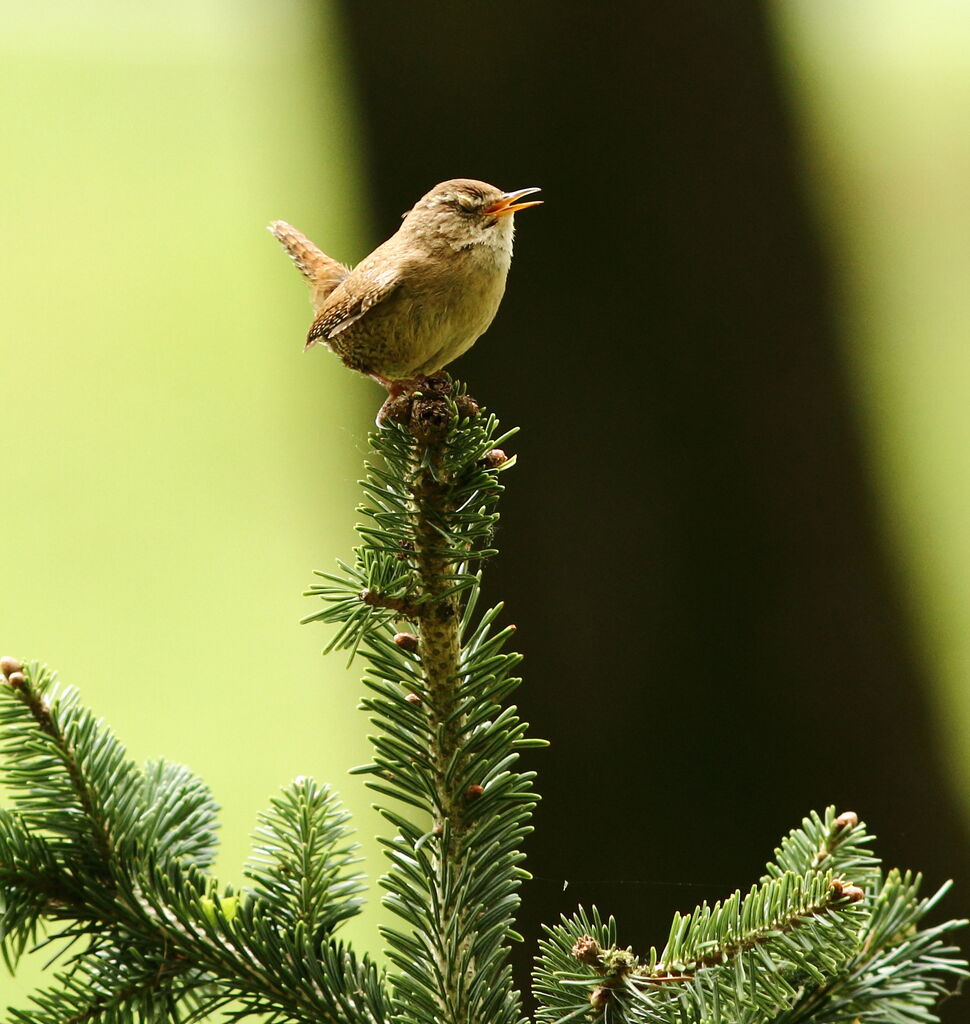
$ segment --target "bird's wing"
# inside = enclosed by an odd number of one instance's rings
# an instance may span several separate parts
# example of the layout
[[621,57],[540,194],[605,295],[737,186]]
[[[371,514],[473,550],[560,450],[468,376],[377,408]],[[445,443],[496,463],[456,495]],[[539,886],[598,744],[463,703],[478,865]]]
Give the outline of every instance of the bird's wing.
[[271,223],[268,228],[285,249],[298,269],[304,275],[311,287],[311,302],[315,312],[319,313],[328,297],[350,272],[348,267],[328,256],[303,234],[286,222],[278,220]]
[[334,338],[394,292],[402,282],[398,269],[388,269],[375,273],[367,271],[361,266],[354,271],[352,277],[336,289],[319,312],[310,329],[305,347],[309,348],[316,343]]

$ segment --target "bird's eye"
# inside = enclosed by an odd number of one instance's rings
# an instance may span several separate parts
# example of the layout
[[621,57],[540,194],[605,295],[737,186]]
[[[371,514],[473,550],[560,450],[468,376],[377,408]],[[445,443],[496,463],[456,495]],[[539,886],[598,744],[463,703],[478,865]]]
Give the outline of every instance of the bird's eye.
[[471,214],[479,212],[482,201],[480,197],[470,193],[463,192],[455,195],[450,204],[458,211],[467,214]]

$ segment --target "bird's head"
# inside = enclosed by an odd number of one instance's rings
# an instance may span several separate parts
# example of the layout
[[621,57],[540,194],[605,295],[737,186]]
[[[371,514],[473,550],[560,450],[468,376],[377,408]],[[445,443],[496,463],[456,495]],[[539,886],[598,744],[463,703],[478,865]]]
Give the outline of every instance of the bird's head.
[[471,179],[453,179],[437,185],[425,195],[405,214],[402,230],[432,246],[447,245],[454,249],[463,249],[478,245],[510,249],[513,230],[513,216],[515,212],[541,204],[540,200],[518,201],[540,190],[534,187],[505,192],[487,183]]

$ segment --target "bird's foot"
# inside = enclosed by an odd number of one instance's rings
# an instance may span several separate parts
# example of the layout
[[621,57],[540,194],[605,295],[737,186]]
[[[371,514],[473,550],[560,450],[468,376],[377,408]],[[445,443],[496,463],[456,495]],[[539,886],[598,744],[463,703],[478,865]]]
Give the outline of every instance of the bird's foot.
[[372,374],[373,379],[386,388],[388,395],[381,407],[376,418],[376,424],[379,428],[389,421],[405,424],[410,420],[410,411],[415,392],[423,381],[424,377],[403,381],[394,381]]

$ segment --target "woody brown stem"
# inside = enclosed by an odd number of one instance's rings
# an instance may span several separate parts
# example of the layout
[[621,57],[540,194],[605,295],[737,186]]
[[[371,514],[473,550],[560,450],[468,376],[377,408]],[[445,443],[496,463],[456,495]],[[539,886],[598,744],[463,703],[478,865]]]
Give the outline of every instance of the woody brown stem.
[[360,599],[362,603],[373,607],[383,608],[397,612],[400,616],[414,620],[419,616],[420,611],[418,607],[402,598],[389,597],[370,589],[360,592]]

